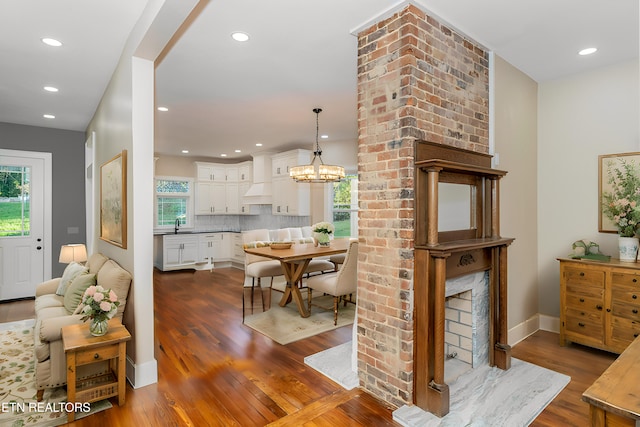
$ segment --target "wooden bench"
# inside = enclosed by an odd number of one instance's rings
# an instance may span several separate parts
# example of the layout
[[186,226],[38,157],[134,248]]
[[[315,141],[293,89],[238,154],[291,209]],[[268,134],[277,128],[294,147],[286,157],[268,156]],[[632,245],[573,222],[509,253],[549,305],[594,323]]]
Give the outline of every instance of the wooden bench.
[[597,427],[629,426],[633,427],[640,426],[640,337],[633,341],[621,355],[613,363],[583,394],[583,400],[590,404],[590,426]]

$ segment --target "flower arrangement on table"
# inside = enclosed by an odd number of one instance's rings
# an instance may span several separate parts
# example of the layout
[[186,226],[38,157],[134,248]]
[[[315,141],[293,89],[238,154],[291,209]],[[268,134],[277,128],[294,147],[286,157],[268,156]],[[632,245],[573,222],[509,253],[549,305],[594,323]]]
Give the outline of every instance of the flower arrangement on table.
[[620,159],[620,167],[613,168],[613,162],[609,162],[607,172],[610,191],[603,192],[602,208],[603,212],[615,225],[621,237],[634,237],[640,225],[640,170],[636,164],[632,161],[630,162]]
[[318,222],[312,226],[312,230],[315,234],[316,239],[319,245],[324,246],[328,246],[330,243],[330,239],[329,235],[335,231],[335,228],[333,224],[329,222]]
[[107,331],[107,321],[115,316],[120,303],[114,290],[104,289],[101,285],[91,286],[83,293],[82,301],[83,307],[81,311],[82,316],[81,320],[85,321],[91,318],[90,329],[91,333],[97,336],[104,335]]

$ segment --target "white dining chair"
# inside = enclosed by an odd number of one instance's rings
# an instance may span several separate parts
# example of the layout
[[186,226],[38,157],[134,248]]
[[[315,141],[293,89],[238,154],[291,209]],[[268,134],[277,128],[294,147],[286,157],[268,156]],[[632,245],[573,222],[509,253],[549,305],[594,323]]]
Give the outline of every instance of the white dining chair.
[[355,303],[352,298],[353,294],[357,292],[357,271],[358,249],[358,243],[357,239],[352,239],[345,255],[345,259],[343,264],[339,271],[326,274],[311,276],[306,282],[308,289],[308,309],[311,313],[311,306],[314,305],[326,309],[328,307],[323,307],[312,302],[312,295],[314,291],[333,296],[334,325],[337,325],[338,311],[338,307],[341,299],[346,307],[347,302]]
[[[272,260],[267,258],[245,253],[244,266],[245,279],[243,286],[243,322],[245,314],[245,300],[249,297],[251,312],[253,314],[254,302],[254,294],[256,286],[261,291],[263,311],[270,308],[271,298],[271,289],[273,282],[273,278],[284,275],[280,262],[276,260]],[[244,247],[263,244],[269,242],[269,230],[265,229],[258,229],[242,232],[242,238]],[[263,289],[262,282],[262,278],[270,278],[271,280],[268,286]],[[251,282],[247,283],[249,278],[251,278]]]

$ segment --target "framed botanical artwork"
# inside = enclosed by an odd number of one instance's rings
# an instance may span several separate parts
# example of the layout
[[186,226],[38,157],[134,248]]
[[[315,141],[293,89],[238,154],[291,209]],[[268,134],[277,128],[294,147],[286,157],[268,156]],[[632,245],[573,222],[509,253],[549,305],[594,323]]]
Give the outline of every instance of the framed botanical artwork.
[[640,152],[632,152],[628,153],[599,155],[599,172],[598,204],[599,232],[608,233],[618,233],[618,228],[613,221],[608,218],[604,213],[603,196],[613,190],[611,178],[617,176],[618,173],[624,173],[624,165],[628,164],[636,166],[640,168]]
[[122,152],[101,166],[100,175],[100,239],[117,246],[126,249],[127,245],[127,199],[126,195],[127,181],[127,151],[122,149]]

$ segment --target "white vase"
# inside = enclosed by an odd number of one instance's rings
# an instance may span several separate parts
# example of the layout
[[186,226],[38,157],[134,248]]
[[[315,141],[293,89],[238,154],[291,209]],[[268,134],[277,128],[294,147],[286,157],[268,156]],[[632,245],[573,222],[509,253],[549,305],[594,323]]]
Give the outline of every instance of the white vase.
[[639,243],[639,239],[636,237],[623,237],[619,236],[619,257],[620,261],[627,262],[635,262],[638,254]]

